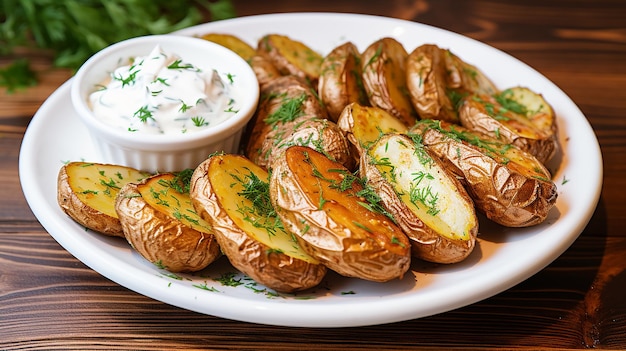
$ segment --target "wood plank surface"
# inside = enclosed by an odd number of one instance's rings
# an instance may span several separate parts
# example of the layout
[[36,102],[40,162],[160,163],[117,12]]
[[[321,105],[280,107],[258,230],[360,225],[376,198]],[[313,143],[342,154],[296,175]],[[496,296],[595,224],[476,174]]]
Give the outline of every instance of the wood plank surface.
[[[71,76],[71,71],[51,68],[49,53],[25,52],[19,54],[30,58],[41,80],[41,85],[12,95],[0,90],[0,219],[0,350],[124,349],[129,350],[202,349],[229,350],[317,350],[502,349],[626,349],[626,141],[626,2],[619,0],[524,1],[486,0],[458,1],[453,0],[335,1],[320,0],[278,1],[232,0],[239,15],[303,11],[345,12],[373,14],[412,20],[450,30],[487,43],[522,60],[553,81],[575,101],[594,129],[602,150],[604,169],[603,189],[600,201],[589,224],[578,239],[564,254],[542,271],[517,286],[484,301],[439,315],[392,324],[354,328],[289,328],[245,323],[194,313],[144,297],[108,280],[84,265],[61,247],[39,224],[26,203],[19,184],[18,164],[20,144],[31,117],[50,93]],[[2,57],[0,65],[10,61],[11,57]]]

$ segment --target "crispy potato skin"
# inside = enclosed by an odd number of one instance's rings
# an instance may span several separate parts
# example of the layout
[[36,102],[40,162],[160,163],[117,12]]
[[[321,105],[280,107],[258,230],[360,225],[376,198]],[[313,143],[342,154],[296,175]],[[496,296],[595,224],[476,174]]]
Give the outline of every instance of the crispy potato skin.
[[316,86],[319,78],[321,64],[323,57],[303,43],[284,35],[274,34],[268,34],[259,39],[257,46],[257,54],[266,58],[275,66],[282,75],[294,75],[309,81],[311,85]]
[[279,71],[269,60],[262,56],[258,55],[253,55],[248,61],[254,72],[258,80],[260,89],[262,90],[275,79],[281,76],[281,74]]
[[[549,178],[549,172],[533,156],[522,151],[519,152],[537,171],[528,168],[515,162],[503,163],[486,154],[483,150],[464,141],[454,140],[435,128],[431,128],[424,124],[419,123],[410,131],[422,135],[422,142],[447,164],[447,169],[459,177],[476,205],[476,209],[482,212],[490,219],[499,224],[510,227],[525,227],[539,224],[545,220],[551,208],[555,205],[557,197],[557,187]],[[469,132],[462,127],[449,125],[442,122],[442,127],[447,130],[453,129],[460,131]],[[489,140],[487,136],[483,138]]]
[[[360,198],[354,194],[361,189],[359,183],[354,183],[351,188],[341,191],[330,185],[340,183],[348,170],[340,164],[313,150],[305,147],[294,146],[287,149],[276,162],[270,180],[270,191],[272,202],[284,224],[297,238],[302,248],[334,271],[346,276],[381,282],[399,278],[408,270],[410,263],[410,245],[406,236],[390,219],[379,213],[367,209],[359,204]],[[326,180],[322,180],[317,171],[321,173]],[[326,179],[333,179],[332,183]]]
[[353,170],[356,165],[355,160],[351,153],[350,144],[345,136],[335,123],[329,120],[316,118],[299,118],[299,119],[285,124],[278,128],[277,133],[283,136],[279,138],[266,138],[261,149],[268,155],[267,160],[268,168],[273,168],[273,163],[284,151],[287,148],[294,145],[306,146],[323,153],[332,159],[340,163],[349,169]]
[[[72,162],[61,167],[57,179],[57,201],[62,210],[75,221],[85,227],[105,235],[124,238],[123,230],[113,205],[118,188],[131,181],[137,181],[150,175],[124,166],[79,162]],[[79,188],[78,183],[84,181],[91,182],[88,189]],[[105,195],[105,204],[94,198]],[[113,185],[109,187],[101,185],[104,183]],[[123,174],[124,178],[113,173]]]
[[362,54],[362,59],[363,83],[371,105],[379,107],[387,111],[401,120],[408,126],[414,124],[418,117],[411,103],[408,91],[406,79],[405,64],[408,54],[400,42],[392,38],[383,38],[376,41],[366,48]]
[[[463,92],[470,92],[490,95],[498,93],[498,89],[494,83],[480,70],[475,66],[468,63],[462,60],[457,56],[446,50],[448,53],[448,60],[450,63],[448,66],[451,73],[450,84],[450,88],[459,89]],[[460,85],[455,84],[457,78]],[[450,68],[450,66],[454,66],[456,68]]]
[[[246,156],[256,164],[266,169],[270,169],[275,158],[287,147],[291,145],[303,145],[318,149],[352,170],[356,164],[351,152],[349,143],[341,131],[334,122],[326,119],[327,115],[326,111],[312,91],[312,87],[301,79],[294,76],[283,76],[273,81],[262,91],[263,99],[257,111],[250,138],[246,150]],[[280,120],[269,122],[275,115],[284,114],[288,111],[292,115]],[[297,107],[284,108],[287,104],[292,104],[297,101],[301,104]]]
[[416,48],[408,55],[406,65],[407,85],[413,105],[422,119],[438,119],[448,121],[454,123],[458,123],[458,116],[452,102],[447,95],[446,89],[448,85],[446,67],[443,51],[435,45],[429,44],[425,44]]
[[320,97],[327,109],[330,119],[336,122],[345,106],[351,103],[355,102],[363,105],[367,103],[367,98],[363,86],[362,76],[361,57],[357,48],[352,42],[347,42],[333,49],[324,59],[321,65],[320,74],[318,85],[318,92]]
[[[398,224],[411,240],[412,256],[431,262],[447,264],[460,262],[470,255],[474,248],[478,230],[478,221],[474,212],[473,202],[459,181],[445,169],[445,165],[433,154],[427,149],[423,149],[433,161],[428,173],[437,172],[447,178],[454,188],[451,193],[447,194],[438,193],[439,201],[443,201],[447,197],[460,197],[465,204],[465,210],[473,223],[467,234],[467,239],[455,239],[447,238],[435,228],[427,225],[407,204],[398,194],[391,183],[383,176],[381,172],[371,160],[371,156],[367,151],[361,155],[360,172],[365,177],[372,188],[376,189],[385,207],[393,216]],[[399,134],[387,134],[374,144],[372,148],[378,145],[384,145],[390,142],[399,142],[409,145],[413,142],[406,136]],[[401,172],[410,172],[414,174],[421,170],[410,168],[410,162],[403,164],[394,164],[398,168],[403,168]],[[403,189],[403,192],[409,193],[412,189]],[[463,220],[457,216],[458,221]]]
[[205,268],[220,256],[220,249],[214,235],[196,230],[167,215],[155,209],[143,199],[138,189],[139,184],[129,183],[122,188],[116,198],[115,204],[126,239],[137,252],[147,260],[164,267],[170,272],[189,272],[198,271]]
[[76,195],[73,189],[71,188],[66,170],[66,166],[63,166],[60,170],[57,181],[57,200],[63,211],[75,221],[85,227],[103,234],[116,237],[124,238],[123,230],[118,218],[106,214],[92,207],[87,205],[81,200]]
[[[281,130],[283,124],[292,120],[305,116],[323,118],[327,117],[327,112],[313,93],[309,84],[302,79],[295,76],[282,76],[273,80],[261,90],[261,99],[256,112],[253,118],[249,123],[249,137],[246,144],[245,151],[245,155],[256,164],[267,169],[268,164],[269,150],[263,149],[263,144],[270,140],[275,140],[284,136],[284,131]],[[292,114],[288,119],[272,122],[267,120],[274,115],[280,113],[286,104],[290,102],[301,101],[298,107],[288,112]]]
[[[190,191],[194,206],[203,219],[211,223],[221,248],[233,266],[256,281],[272,289],[282,292],[291,292],[303,290],[316,286],[322,280],[326,273],[326,267],[320,264],[314,264],[277,252],[272,252],[271,248],[250,237],[225,210],[221,204],[220,197],[215,191],[215,186],[211,183],[209,175],[211,168],[220,167],[228,160],[218,156],[213,156],[199,165],[192,175]],[[238,155],[233,157],[244,157]]]
[[407,85],[411,100],[421,119],[431,119],[442,120],[452,123],[459,123],[459,118],[456,103],[449,94],[453,92],[460,95],[471,93],[478,93],[493,94],[497,92],[496,86],[476,67],[462,60],[448,50],[440,48],[433,44],[424,44],[414,49],[408,56],[406,66]]
[[[494,97],[490,95],[481,94],[468,96],[464,99],[459,112],[460,123],[465,127],[471,130],[486,134],[510,144],[514,145],[522,150],[531,154],[544,164],[552,158],[558,149],[558,132],[552,107],[537,94],[537,98],[542,100],[542,110],[527,116],[508,110],[502,110],[502,107]],[[535,93],[527,90],[526,94],[530,95]]]

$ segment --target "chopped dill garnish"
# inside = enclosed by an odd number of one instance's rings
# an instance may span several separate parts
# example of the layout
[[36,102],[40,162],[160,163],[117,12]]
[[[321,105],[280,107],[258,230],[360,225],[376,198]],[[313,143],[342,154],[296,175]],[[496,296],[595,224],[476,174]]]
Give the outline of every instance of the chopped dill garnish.
[[282,103],[278,109],[274,112],[269,115],[265,118],[264,122],[269,125],[273,125],[279,122],[284,123],[295,120],[299,116],[303,115],[302,106],[307,97],[306,93],[299,96],[300,97],[294,98],[284,99]]

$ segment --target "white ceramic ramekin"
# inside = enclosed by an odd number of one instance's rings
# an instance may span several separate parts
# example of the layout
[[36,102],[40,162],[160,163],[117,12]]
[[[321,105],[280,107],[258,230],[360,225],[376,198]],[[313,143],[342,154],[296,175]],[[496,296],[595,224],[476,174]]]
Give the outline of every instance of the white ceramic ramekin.
[[[217,152],[235,153],[239,151],[240,139],[245,126],[254,113],[259,99],[259,88],[257,79],[249,64],[235,53],[219,45],[202,39],[184,36],[170,35],[153,35],[129,39],[109,46],[94,55],[84,63],[73,78],[71,89],[71,98],[73,106],[88,129],[103,162],[122,165],[149,172],[173,172],[195,167],[212,153]],[[229,74],[235,77],[230,89],[239,91],[238,112],[223,122],[204,130],[181,134],[142,134],[130,132],[110,126],[95,117],[88,105],[88,97],[109,75],[122,62],[134,57],[146,56],[158,44],[164,51],[177,54],[186,61],[204,69],[215,69],[221,74]]]

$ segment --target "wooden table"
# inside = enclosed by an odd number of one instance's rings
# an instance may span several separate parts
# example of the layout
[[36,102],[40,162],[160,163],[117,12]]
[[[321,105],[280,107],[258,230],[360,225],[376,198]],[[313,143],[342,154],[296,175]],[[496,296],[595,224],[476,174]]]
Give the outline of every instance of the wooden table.
[[483,41],[524,61],[552,80],[574,100],[584,113],[596,132],[604,157],[604,179],[602,196],[592,219],[577,241],[556,261],[528,280],[502,293],[475,304],[435,316],[393,324],[367,327],[331,329],[277,327],[244,323],[198,314],[167,305],[135,293],[108,280],[84,265],[63,249],[41,226],[31,212],[22,194],[18,177],[18,157],[22,138],[31,117],[48,95],[71,75],[68,71],[50,69],[49,56],[39,53],[26,53],[39,73],[41,84],[24,92],[8,95],[0,90],[0,185],[0,294],[0,349],[284,349],[377,349],[484,348],[559,349],[600,348],[626,349],[626,161],[626,3],[620,0],[497,1],[493,0],[457,1],[450,0],[340,1],[315,0],[260,2],[253,0],[233,0],[239,15],[300,11],[328,11],[366,13],[407,19],[447,29]]

